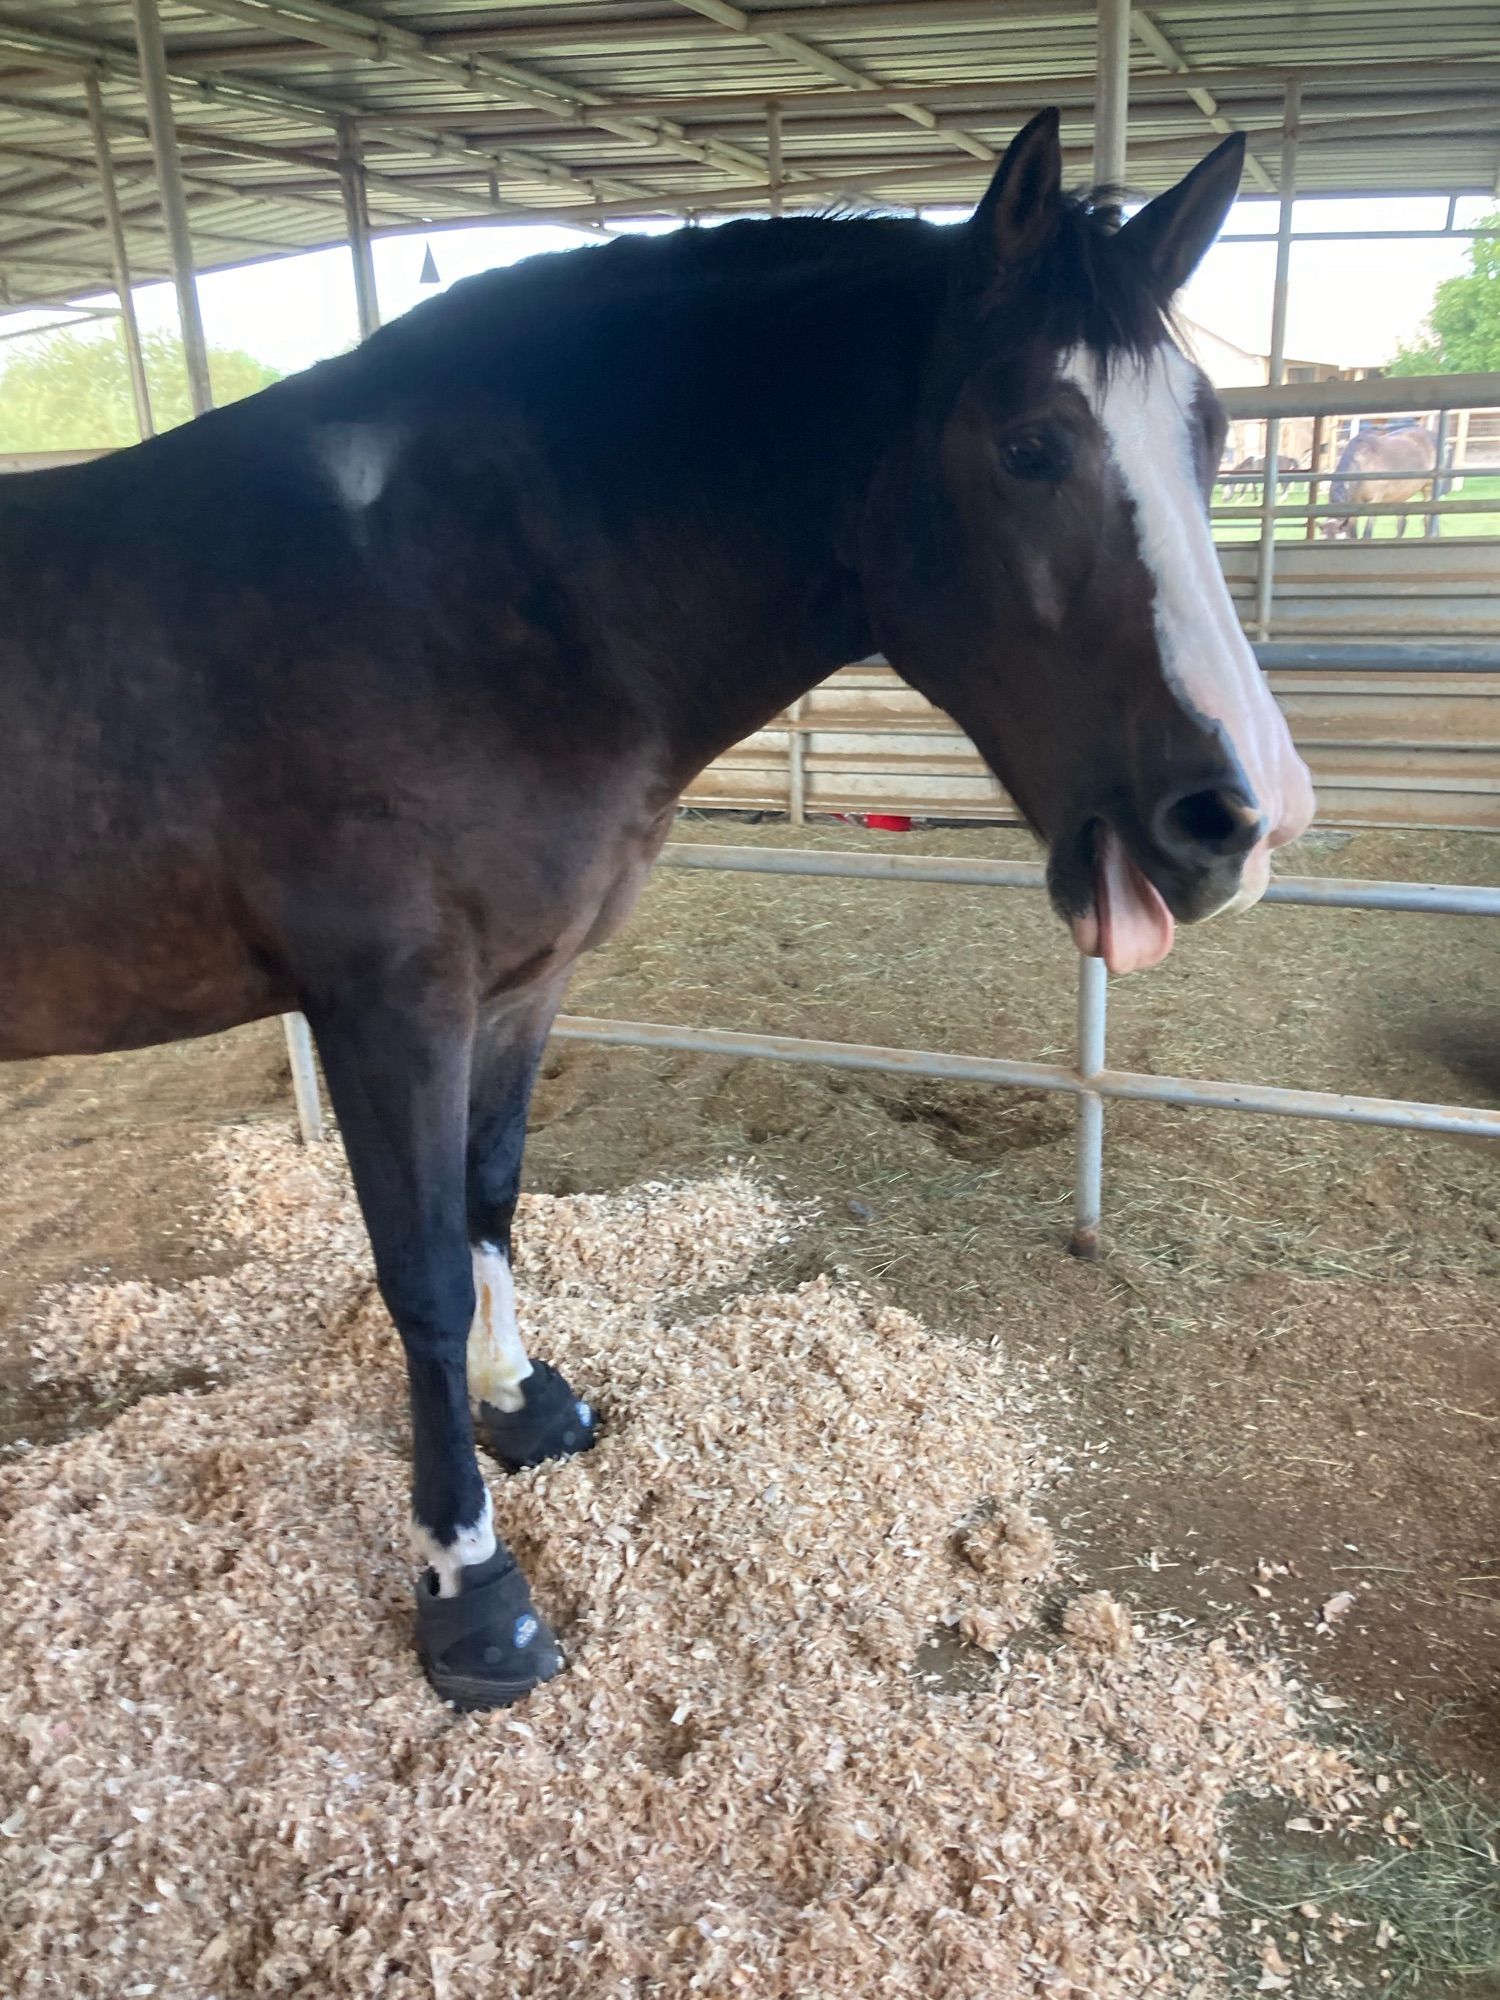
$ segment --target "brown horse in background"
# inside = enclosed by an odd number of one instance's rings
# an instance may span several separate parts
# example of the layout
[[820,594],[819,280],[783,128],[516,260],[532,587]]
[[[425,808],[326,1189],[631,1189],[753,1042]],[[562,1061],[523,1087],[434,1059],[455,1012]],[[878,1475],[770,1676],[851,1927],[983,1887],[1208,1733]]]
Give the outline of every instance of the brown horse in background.
[[[1322,530],[1325,539],[1353,539],[1360,516],[1359,503],[1396,503],[1433,497],[1438,459],[1437,438],[1431,429],[1411,419],[1397,424],[1364,426],[1352,435],[1340,455],[1330,490],[1330,504],[1349,508],[1347,515],[1324,519]],[[1372,539],[1376,516],[1365,512],[1360,538]],[[1404,539],[1409,517],[1405,512],[1398,519],[1397,536]]]

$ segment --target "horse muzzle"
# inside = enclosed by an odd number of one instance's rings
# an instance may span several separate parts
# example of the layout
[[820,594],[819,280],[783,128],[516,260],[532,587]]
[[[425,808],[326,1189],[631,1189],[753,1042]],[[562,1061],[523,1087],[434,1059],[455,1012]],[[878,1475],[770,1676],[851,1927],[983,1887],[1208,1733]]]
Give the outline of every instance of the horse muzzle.
[[1272,826],[1239,782],[1199,781],[1169,791],[1148,813],[1089,817],[1069,839],[1054,843],[1049,862],[1049,886],[1082,954],[1103,957],[1112,974],[1140,970],[1161,962],[1173,947],[1177,926],[1248,909],[1263,896],[1270,879],[1272,850],[1303,831],[1313,811],[1310,783]]

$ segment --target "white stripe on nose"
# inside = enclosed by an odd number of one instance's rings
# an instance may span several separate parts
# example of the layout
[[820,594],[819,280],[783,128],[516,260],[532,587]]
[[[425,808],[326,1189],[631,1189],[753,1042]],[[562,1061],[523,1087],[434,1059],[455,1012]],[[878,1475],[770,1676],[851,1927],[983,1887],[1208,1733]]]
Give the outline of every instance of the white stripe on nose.
[[[1311,781],[1236,615],[1216,554],[1195,470],[1191,425],[1197,371],[1171,341],[1164,339],[1148,357],[1120,355],[1103,370],[1093,356],[1079,350],[1064,360],[1062,374],[1082,392],[1104,435],[1111,460],[1134,508],[1141,558],[1155,586],[1154,618],[1163,671],[1172,690],[1195,717],[1219,727],[1254,794],[1256,809],[1267,823],[1266,848],[1282,844],[1304,831],[1315,809]],[[1260,872],[1247,862],[1247,878]]]

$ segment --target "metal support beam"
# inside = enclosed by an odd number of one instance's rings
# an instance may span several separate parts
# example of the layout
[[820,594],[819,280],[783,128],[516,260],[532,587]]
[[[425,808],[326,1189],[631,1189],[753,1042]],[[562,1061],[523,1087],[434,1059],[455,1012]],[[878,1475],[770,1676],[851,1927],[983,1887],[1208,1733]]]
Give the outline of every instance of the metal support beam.
[[[1286,84],[1280,166],[1278,224],[1267,386],[1278,389],[1284,382],[1286,329],[1301,103],[1301,80],[1293,76]],[[1280,426],[1277,414],[1267,416],[1258,562],[1255,628],[1257,637],[1264,642],[1270,636],[1274,582],[1276,510]]]
[[[773,16],[750,15],[727,0],[678,0],[679,5],[703,16],[731,33],[760,44],[782,58],[813,71],[827,82],[861,94],[880,87],[879,80],[799,36],[788,33]],[[996,158],[992,147],[961,127],[941,122],[931,110],[917,102],[900,97],[889,99],[889,110],[971,157],[988,163]]]
[[127,357],[138,430],[142,439],[151,437],[155,430],[139,326],[134,306],[126,245],[98,80],[91,76],[85,79],[85,94],[109,246],[112,276],[119,301],[122,335]]
[[[1134,32],[1147,48],[1166,68],[1188,78],[1191,74],[1193,66],[1180,48],[1146,9],[1136,7],[1133,11]],[[1225,135],[1239,129],[1223,110],[1211,91],[1195,82],[1185,84],[1185,94],[1202,113],[1212,129]],[[1263,192],[1271,192],[1272,183],[1262,164],[1253,153],[1246,153],[1246,172]]]
[[[639,120],[617,115],[607,93],[564,84],[528,66],[501,61],[477,52],[441,52],[428,37],[389,20],[374,22],[357,10],[329,0],[300,0],[295,8],[284,8],[275,0],[202,0],[203,12],[266,27],[279,26],[314,44],[419,74],[433,75],[469,92],[501,103],[520,104],[574,127],[595,127],[643,148],[653,147],[741,180],[757,178],[759,165],[754,155],[728,143],[713,139],[693,140],[670,118]],[[559,164],[535,158],[529,165],[538,178],[587,187],[590,193],[610,186],[630,192],[634,184],[613,173],[600,176],[595,188]]]
[[782,106],[778,100],[771,100],[766,108],[767,152],[767,179],[770,192],[769,205],[772,216],[779,216],[783,211],[783,185]]
[[352,262],[358,326],[361,340],[366,338],[381,325],[371,242],[363,159],[357,131],[352,121],[345,119],[338,128],[338,155],[341,187]]
[[146,104],[185,353],[190,397],[195,415],[213,407],[206,342],[196,286],[190,229],[157,0],[132,0],[141,82]]
[[1093,170],[1095,184],[1118,189],[1125,181],[1129,90],[1129,54],[1131,11],[1127,0],[1098,0]]
[[[354,102],[225,75],[214,79],[180,73],[173,61],[167,79],[187,86],[199,100],[259,115],[267,112],[336,131],[340,117],[358,117],[364,134],[407,153],[418,148],[439,157],[474,161],[485,169],[497,164],[511,171],[587,193],[586,185],[566,168],[507,150],[470,145],[455,134],[407,123],[389,132],[377,115],[368,115]],[[0,25],[0,51],[36,57],[53,70],[64,69],[135,81],[127,56],[116,45],[76,36]],[[510,204],[515,218],[531,220],[539,211],[530,205]],[[52,117],[54,106],[38,101],[34,108],[37,116]],[[580,213],[576,226],[607,234]],[[382,60],[380,44],[372,39],[367,50],[372,60]],[[233,153],[237,148],[231,133],[222,139],[223,150]],[[710,141],[688,156],[702,160]],[[395,27],[382,27],[382,38],[395,37]],[[477,198],[470,205],[478,212],[489,207]],[[325,170],[336,174],[336,162],[329,161]]]

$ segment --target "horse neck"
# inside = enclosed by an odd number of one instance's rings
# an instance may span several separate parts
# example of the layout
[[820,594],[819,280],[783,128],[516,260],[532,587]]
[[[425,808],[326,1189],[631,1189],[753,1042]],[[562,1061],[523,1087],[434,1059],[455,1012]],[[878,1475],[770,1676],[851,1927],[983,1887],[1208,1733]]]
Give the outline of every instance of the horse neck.
[[887,446],[914,406],[942,292],[941,260],[926,235],[877,237],[868,274],[849,258],[847,237],[832,244],[844,269],[774,269],[774,238],[756,241],[753,271],[694,285],[691,246],[659,297],[644,287],[573,313],[549,313],[514,329],[505,358],[508,480],[527,514],[527,543],[545,543],[548,565],[663,740],[673,782],[685,779],[839,666],[874,649],[852,559],[863,498]]

